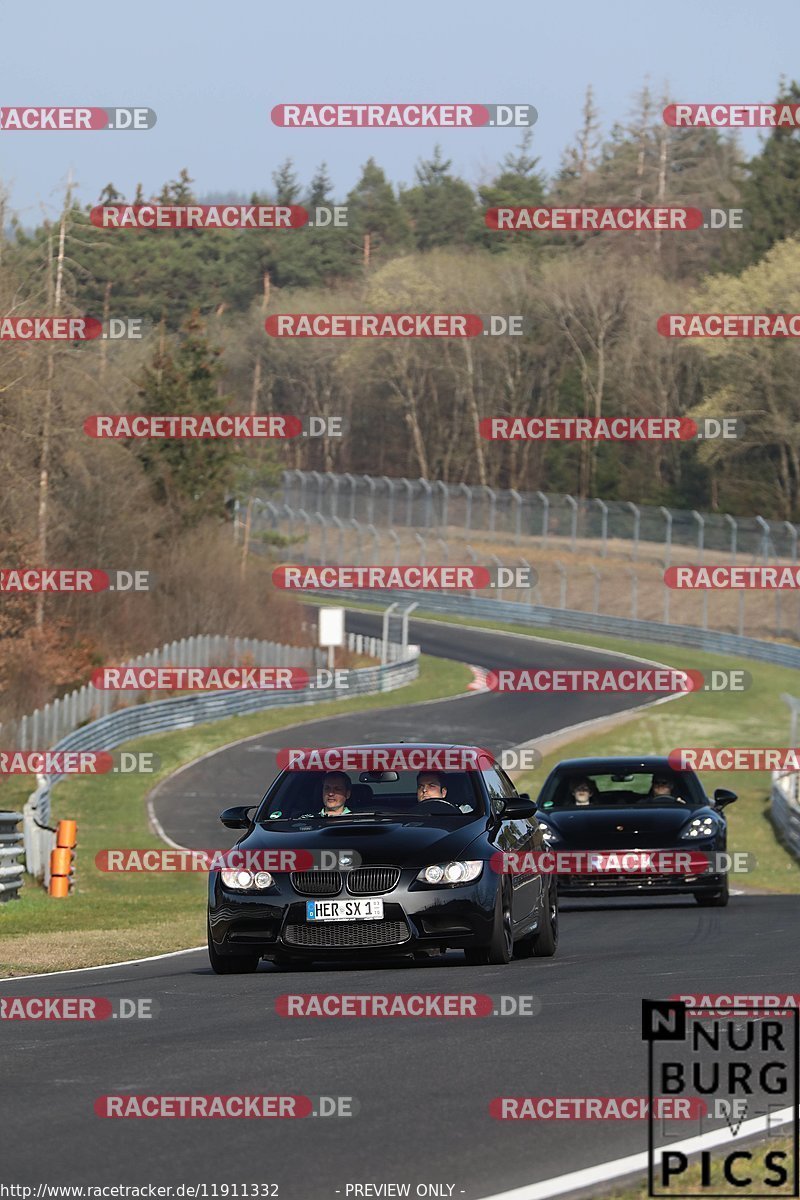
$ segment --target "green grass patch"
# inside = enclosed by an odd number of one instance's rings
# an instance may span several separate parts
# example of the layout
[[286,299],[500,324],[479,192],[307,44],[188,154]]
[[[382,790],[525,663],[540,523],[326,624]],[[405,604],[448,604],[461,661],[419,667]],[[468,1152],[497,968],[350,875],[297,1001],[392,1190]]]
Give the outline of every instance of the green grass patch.
[[[50,898],[36,882],[27,879],[19,900],[0,904],[0,977],[81,967],[171,951],[205,942],[205,874],[118,874],[99,872],[93,861],[100,850],[117,847],[164,847],[148,827],[144,798],[156,783],[199,756],[248,736],[274,731],[284,726],[356,711],[366,712],[461,694],[473,676],[461,663],[422,656],[419,679],[396,691],[308,705],[276,708],[129,742],[125,749],[155,752],[161,767],[157,775],[76,776],[61,783],[53,790],[52,819],[71,817],[78,822],[77,869],[73,894],[62,900]],[[20,810],[32,788],[28,777],[16,777],[3,786],[3,807]],[[220,828],[222,846],[228,833]]]

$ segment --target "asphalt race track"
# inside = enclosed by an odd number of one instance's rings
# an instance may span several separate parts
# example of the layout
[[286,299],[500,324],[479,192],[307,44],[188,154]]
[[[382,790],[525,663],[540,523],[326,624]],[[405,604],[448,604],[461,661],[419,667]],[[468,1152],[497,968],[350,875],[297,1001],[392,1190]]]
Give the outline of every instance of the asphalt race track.
[[[734,896],[727,910],[701,910],[689,899],[564,902],[558,957],[516,961],[505,967],[467,967],[459,953],[425,963],[318,965],[291,972],[263,964],[256,976],[213,976],[204,951],[54,977],[2,982],[3,996],[55,995],[154,998],[158,1012],[152,1021],[0,1022],[3,1116],[0,1153],[6,1176],[22,1183],[278,1183],[281,1200],[346,1197],[350,1185],[438,1185],[437,1195],[474,1199],[645,1150],[646,1125],[639,1121],[498,1121],[488,1114],[494,1096],[646,1096],[646,1050],[641,1038],[641,1000],[679,993],[798,992],[795,897]],[[466,698],[313,724],[293,744],[412,738],[477,741],[497,749],[642,699],[611,697],[548,698],[547,703],[481,694]],[[268,782],[280,734],[218,754],[183,772],[158,794],[157,814],[172,838],[189,846],[225,845],[215,814],[225,805],[256,800]],[[542,1009],[536,1017],[440,1019],[291,1019],[276,1014],[275,998],[288,992],[418,992],[538,996]],[[269,1094],[355,1097],[356,1116],[292,1120],[112,1120],[94,1116],[94,1100],[105,1093],[145,1094]],[[411,635],[426,651],[489,666],[533,664],[515,640],[488,633],[414,622]],[[597,657],[562,645],[541,642],[536,657],[540,665],[584,665]],[[358,616],[351,627],[365,628],[374,618]],[[693,1122],[680,1135],[698,1132]]]

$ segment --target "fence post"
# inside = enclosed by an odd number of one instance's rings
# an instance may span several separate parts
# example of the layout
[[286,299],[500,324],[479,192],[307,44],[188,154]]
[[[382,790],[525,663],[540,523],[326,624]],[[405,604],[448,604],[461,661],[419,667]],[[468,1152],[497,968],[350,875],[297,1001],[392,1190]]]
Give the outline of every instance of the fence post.
[[602,499],[595,499],[595,503],[601,508],[601,542],[602,540],[601,556],[606,558],[607,552],[608,522],[608,506]]
[[330,504],[331,512],[329,515],[338,515],[338,500],[340,481],[339,477],[333,471],[327,471],[324,476],[330,479],[332,488],[331,505]]
[[391,527],[394,520],[394,482],[390,477],[383,475],[380,479],[386,483],[389,490],[389,500],[387,520],[387,525]]
[[576,551],[577,528],[578,514],[578,503],[572,495],[566,494],[565,499],[570,506],[572,511],[571,520],[571,553]]
[[402,477],[400,481],[406,489],[406,525],[411,527],[413,514],[413,485],[409,479]]
[[632,502],[628,501],[626,505],[630,508],[634,515],[633,553],[632,557],[635,562],[638,559],[641,515],[640,510],[637,505]]
[[785,528],[787,529],[792,540],[792,563],[794,566],[797,562],[797,548],[798,534],[797,527],[792,523],[788,521],[783,522]]
[[432,486],[428,481],[420,477],[418,481],[421,484],[425,491],[424,526],[426,529],[431,527],[432,523]]
[[705,517],[696,510],[692,510],[691,514],[695,519],[698,525],[698,540],[697,544],[698,554],[698,561],[702,563],[704,555],[704,537]]
[[472,502],[472,490],[466,483],[461,483],[459,486],[459,490],[464,492],[466,499],[466,515],[465,532],[468,533],[471,531]]
[[672,532],[673,517],[671,512],[666,506],[659,506],[659,510],[664,517],[666,523],[665,552],[666,550],[664,563],[665,567],[669,567],[671,560]]
[[366,481],[369,488],[369,493],[367,507],[367,521],[371,524],[374,520],[374,504],[375,490],[378,482],[372,477],[366,474],[361,477]]
[[737,549],[738,527],[738,523],[734,517],[726,513],[723,518],[729,523],[731,530],[731,538],[730,551],[733,563],[736,563]]
[[548,528],[549,508],[550,504],[549,499],[543,492],[537,490],[536,495],[540,500],[542,504],[542,540],[546,542],[548,535]]
[[765,563],[769,560],[770,525],[762,516],[756,515],[755,520],[762,530],[762,535],[760,551]]
[[518,491],[514,489],[510,489],[509,493],[515,502],[514,529],[514,544],[518,546],[521,533],[521,518],[522,498]]
[[448,485],[444,482],[438,479],[435,486],[442,490],[442,508],[440,525],[442,529],[446,529],[448,524],[448,513],[449,491]]

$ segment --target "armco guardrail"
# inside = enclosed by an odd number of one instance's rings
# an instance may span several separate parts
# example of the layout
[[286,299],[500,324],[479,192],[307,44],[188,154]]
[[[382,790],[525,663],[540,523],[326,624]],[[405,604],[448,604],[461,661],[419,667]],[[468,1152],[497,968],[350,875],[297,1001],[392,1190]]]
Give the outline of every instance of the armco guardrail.
[[775,772],[772,777],[771,796],[771,816],[772,822],[781,839],[796,858],[800,859],[800,776],[796,773],[785,773]]
[[19,827],[24,815],[18,812],[0,812],[0,902],[16,898],[23,881],[24,868],[21,859],[24,847],[23,834]]
[[[126,660],[124,665],[132,667],[157,667],[161,666],[198,667],[251,664],[255,666],[296,667],[311,668],[324,665],[324,652],[318,647],[297,647],[265,640],[213,635],[197,635],[168,643],[145,654]],[[3,743],[23,750],[49,747],[88,720],[108,716],[113,710],[138,703],[145,693],[135,690],[116,692],[97,689],[88,684],[15,721],[8,722],[1,726]]]
[[[285,692],[240,691],[207,693],[156,701],[121,709],[75,730],[50,749],[59,751],[76,750],[108,751],[128,741],[152,734],[187,728],[235,715],[240,715],[267,708],[306,704],[332,698],[330,692],[299,689]],[[53,832],[50,828],[50,790],[63,776],[38,777],[40,783],[25,805],[24,822],[26,864],[28,872],[48,884],[49,854],[53,844]],[[347,696],[377,693],[397,689],[417,678],[419,647],[389,643],[387,665],[349,670]],[[348,634],[348,648],[374,656],[381,652],[381,639]]]
[[[444,593],[393,590],[384,594],[398,601],[417,601],[420,609],[544,628],[570,630],[670,644],[684,648],[745,657],[793,668],[800,668],[800,647],[683,625],[669,625],[656,622],[531,605]],[[338,590],[326,589],[325,596],[367,604],[383,603],[384,598],[378,599],[375,591]]]

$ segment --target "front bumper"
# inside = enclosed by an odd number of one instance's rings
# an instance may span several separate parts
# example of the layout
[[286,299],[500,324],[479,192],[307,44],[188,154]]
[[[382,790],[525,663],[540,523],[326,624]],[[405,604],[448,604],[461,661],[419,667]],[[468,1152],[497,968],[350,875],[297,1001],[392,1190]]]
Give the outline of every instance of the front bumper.
[[[702,894],[718,892],[725,884],[726,874],[702,871],[695,874],[623,873],[608,873],[600,872],[584,874],[562,875],[558,876],[558,890],[560,895],[569,896],[614,896],[623,894],[644,895]],[[639,852],[649,854],[673,854],[689,849],[710,855],[724,851],[725,847],[714,844],[699,844],[693,841],[688,847],[684,842],[680,846],[652,848],[634,847],[612,851],[619,854]],[[596,851],[586,850],[589,855]]]
[[[416,951],[486,946],[490,942],[499,877],[486,866],[480,878],[473,883],[451,887],[430,887],[414,881],[419,868],[403,869],[397,884],[387,892],[369,893],[384,899],[384,919],[317,923],[306,919],[306,900],[315,897],[297,893],[287,875],[276,875],[276,888],[265,894],[240,893],[223,886],[218,872],[209,873],[209,929],[218,954],[256,953],[266,958],[283,955],[314,957],[360,954],[404,954]],[[339,895],[318,896],[322,899],[350,897],[343,889]]]

